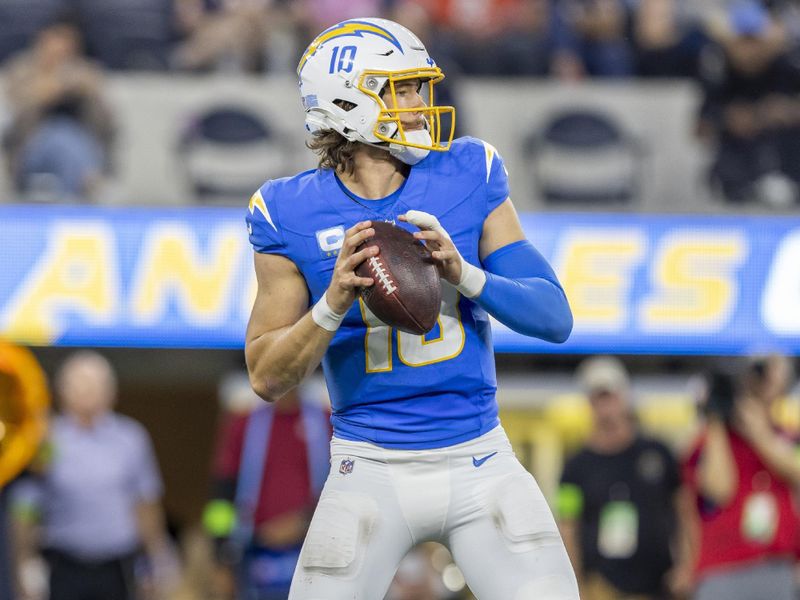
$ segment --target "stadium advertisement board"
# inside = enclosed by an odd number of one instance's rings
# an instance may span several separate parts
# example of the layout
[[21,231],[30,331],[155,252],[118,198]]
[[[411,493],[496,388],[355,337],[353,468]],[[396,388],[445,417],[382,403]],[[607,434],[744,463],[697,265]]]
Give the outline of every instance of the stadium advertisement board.
[[[526,214],[521,217],[528,236],[554,265],[568,294],[575,317],[575,330],[569,342],[560,346],[523,338],[496,324],[495,345],[500,352],[599,352],[669,354],[735,354],[774,349],[800,354],[800,217],[732,217],[583,214]],[[242,210],[227,208],[113,208],[9,205],[0,207],[0,336],[32,345],[240,348],[256,287]]]

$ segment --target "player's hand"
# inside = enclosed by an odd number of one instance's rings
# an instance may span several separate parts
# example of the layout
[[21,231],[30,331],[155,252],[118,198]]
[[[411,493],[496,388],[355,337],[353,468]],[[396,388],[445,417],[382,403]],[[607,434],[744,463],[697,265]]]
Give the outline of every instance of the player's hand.
[[359,222],[345,232],[345,238],[335,264],[332,278],[326,293],[326,300],[331,309],[338,314],[346,314],[355,299],[359,287],[370,287],[374,283],[372,278],[359,277],[355,272],[356,268],[367,259],[378,254],[380,250],[375,246],[365,247],[356,253],[356,248],[363,242],[374,236],[375,232],[370,221]]
[[407,222],[420,228],[418,232],[414,233],[415,238],[424,242],[430,250],[438,268],[440,277],[452,284],[457,285],[461,282],[462,274],[462,265],[463,259],[453,243],[449,235],[434,215],[421,211],[412,210],[404,215],[399,216],[399,220]]

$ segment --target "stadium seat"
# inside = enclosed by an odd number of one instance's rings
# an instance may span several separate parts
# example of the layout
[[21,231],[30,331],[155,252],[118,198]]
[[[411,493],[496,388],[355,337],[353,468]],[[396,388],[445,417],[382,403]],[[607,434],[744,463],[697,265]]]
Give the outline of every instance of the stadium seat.
[[524,154],[532,167],[534,186],[543,200],[550,203],[574,203],[587,204],[630,203],[638,198],[643,149],[638,141],[627,135],[613,118],[594,109],[576,108],[559,112],[546,119],[544,124],[527,139],[524,148]]
[[203,201],[229,200],[239,202],[249,197],[266,179],[285,176],[290,167],[280,136],[274,130],[260,115],[245,107],[230,105],[222,105],[207,109],[196,117],[184,131],[179,144],[179,154],[189,180],[198,200]]

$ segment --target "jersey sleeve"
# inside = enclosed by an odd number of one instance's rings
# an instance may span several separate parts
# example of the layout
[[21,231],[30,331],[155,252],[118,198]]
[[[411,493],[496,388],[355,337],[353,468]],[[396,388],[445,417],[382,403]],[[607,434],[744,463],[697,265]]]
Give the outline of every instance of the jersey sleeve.
[[486,170],[487,202],[487,216],[498,206],[508,198],[510,193],[508,179],[508,174],[503,159],[494,147],[487,142],[483,141]]
[[275,207],[275,194],[271,182],[267,183],[254,193],[250,199],[246,219],[250,242],[256,252],[262,253],[286,255],[286,245],[283,234],[280,228],[280,223],[277,218],[277,211]]

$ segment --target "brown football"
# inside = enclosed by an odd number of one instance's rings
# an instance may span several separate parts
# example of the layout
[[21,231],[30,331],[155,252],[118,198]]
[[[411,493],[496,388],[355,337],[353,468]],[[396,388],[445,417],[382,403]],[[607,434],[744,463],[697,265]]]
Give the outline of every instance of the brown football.
[[438,319],[441,301],[441,287],[439,275],[429,250],[409,232],[388,222],[372,222],[376,234],[358,248],[375,245],[381,249],[379,254],[364,261],[356,270],[359,276],[373,278],[373,286],[361,289],[361,295],[369,309],[382,321],[390,326],[409,333],[421,335],[433,329]]

